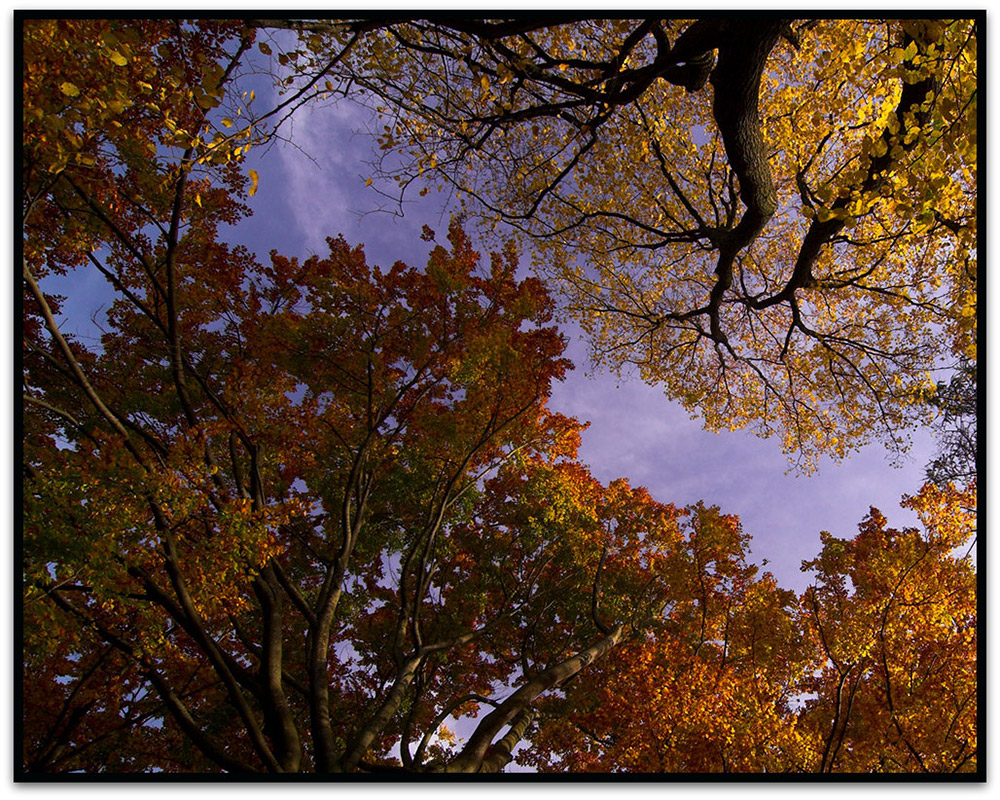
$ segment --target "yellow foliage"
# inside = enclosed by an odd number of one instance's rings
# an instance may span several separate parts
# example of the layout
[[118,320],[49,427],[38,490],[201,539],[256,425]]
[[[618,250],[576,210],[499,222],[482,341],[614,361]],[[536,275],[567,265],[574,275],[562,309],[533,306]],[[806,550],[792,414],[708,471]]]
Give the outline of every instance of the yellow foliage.
[[[394,127],[382,146],[414,154],[413,176],[446,180],[535,235],[534,265],[564,289],[564,308],[587,331],[596,363],[617,371],[637,368],[642,377],[702,416],[710,429],[749,427],[760,435],[781,437],[790,456],[808,470],[823,455],[840,457],[874,438],[902,448],[901,430],[922,420],[922,410],[910,402],[926,371],[943,355],[941,329],[959,336],[961,300],[944,295],[942,286],[971,291],[968,266],[976,245],[975,125],[977,97],[976,32],[973,20],[933,21],[817,19],[799,27],[796,47],[779,40],[771,49],[761,82],[759,111],[777,203],[773,215],[725,268],[722,253],[745,211],[708,90],[691,91],[662,78],[615,103],[614,84],[599,68],[572,60],[581,54],[632,81],[663,58],[662,41],[650,33],[634,39],[635,21],[600,19],[533,30],[530,47],[519,36],[501,37],[502,49],[479,50],[475,37],[432,25],[400,24],[401,35],[438,43],[435,49],[397,48],[389,35],[369,36],[351,55],[348,71],[362,75]],[[805,279],[795,271],[799,252],[806,254],[808,235],[822,238]],[[667,39],[682,37],[692,20],[661,22]],[[490,73],[498,74],[500,98],[488,91]],[[966,337],[952,349],[967,350]]]

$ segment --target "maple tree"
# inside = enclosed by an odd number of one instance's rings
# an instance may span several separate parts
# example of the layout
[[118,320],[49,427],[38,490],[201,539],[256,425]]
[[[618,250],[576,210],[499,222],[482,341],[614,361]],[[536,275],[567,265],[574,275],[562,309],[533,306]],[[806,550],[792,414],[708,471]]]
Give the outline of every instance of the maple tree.
[[331,86],[375,107],[382,117],[383,172],[405,189],[420,179],[445,189],[470,208],[532,236],[536,263],[561,288],[565,306],[587,332],[598,364],[638,374],[702,416],[710,429],[748,427],[762,435],[780,435],[789,457],[808,470],[821,454],[843,457],[874,438],[902,449],[907,428],[928,417],[924,397],[950,341],[954,354],[967,353],[975,315],[978,20],[880,20],[715,16],[702,19],[597,19],[572,15],[488,20],[453,15],[421,19],[255,20],[260,28],[297,30],[304,45],[286,47],[296,75],[311,76],[350,49],[329,73],[342,79]]
[[[245,216],[258,177],[243,164],[247,149],[267,141],[290,110],[331,90],[324,85],[385,26],[348,31],[332,57],[325,36],[309,31],[299,62],[327,59],[266,111],[254,111],[248,53],[270,54],[255,25],[219,20],[24,20],[22,207],[22,769],[25,776],[57,772],[490,772],[518,761],[542,769],[664,771],[975,770],[975,570],[952,553],[967,537],[975,488],[926,487],[910,504],[924,516],[926,533],[892,531],[874,511],[853,543],[826,538],[816,587],[799,600],[746,562],[748,538],[735,518],[702,504],[681,510],[620,479],[603,486],[576,457],[583,425],[546,407],[551,385],[569,370],[550,292],[538,278],[519,278],[515,241],[482,260],[458,218],[443,241],[424,229],[425,267],[369,265],[362,247],[331,237],[325,254],[302,259],[273,252],[266,263],[224,238],[225,227]],[[94,341],[66,333],[61,317],[82,312],[49,289],[52,277],[100,276],[114,297]],[[839,704],[845,679],[858,700],[846,714]]]

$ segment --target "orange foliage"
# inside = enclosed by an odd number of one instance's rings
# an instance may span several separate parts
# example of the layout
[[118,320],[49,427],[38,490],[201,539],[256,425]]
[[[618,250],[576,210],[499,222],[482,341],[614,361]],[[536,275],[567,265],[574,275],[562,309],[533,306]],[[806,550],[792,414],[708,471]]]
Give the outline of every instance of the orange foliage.
[[[974,565],[956,552],[974,533],[975,488],[927,487],[906,503],[921,516],[923,531],[890,529],[875,509],[849,542],[825,534],[814,585],[799,600],[745,561],[748,539],[737,519],[703,503],[682,511],[621,479],[602,485],[576,457],[583,424],[547,408],[550,387],[569,370],[548,287],[536,278],[518,279],[514,243],[482,260],[458,220],[420,267],[369,265],[362,247],[331,237],[327,253],[302,260],[273,252],[268,265],[218,238],[219,227],[247,213],[239,198],[257,189],[257,175],[241,173],[246,147],[267,135],[236,88],[257,31],[241,23],[25,19],[23,207],[23,576],[23,772],[432,772],[501,770],[514,759],[548,770],[658,772],[967,771],[976,769],[976,606]],[[887,206],[848,165],[859,148],[880,158],[881,131],[907,122],[891,101],[901,78],[953,66],[934,108],[946,129],[898,129],[918,147],[894,155],[894,170],[959,171],[971,162],[968,28],[879,29],[868,66],[829,65],[829,53],[858,42],[857,29],[838,21],[810,33],[801,81],[818,74],[824,93],[841,73],[855,91],[873,74],[881,81],[856,121],[837,120],[832,153],[808,168],[826,124],[801,115],[799,85],[770,85],[768,125],[798,124],[803,136],[776,156],[782,192],[803,168],[828,217],[893,231],[882,251],[858,250],[852,270],[930,250],[915,283],[933,282],[947,247],[960,248],[970,229],[963,181],[939,194],[953,225],[921,217],[919,231],[901,223],[899,204],[918,201],[910,184]],[[617,122],[625,138],[578,176],[583,189],[602,171],[601,187],[574,206],[584,216],[608,199],[675,219],[682,191],[657,200],[655,181],[607,181],[608,164],[666,147],[691,166],[721,147],[651,134],[655,120],[709,123],[705,110],[661,86]],[[74,270],[103,277],[115,295],[99,342],[64,335],[46,278]],[[628,40],[626,22],[542,30],[540,40],[572,77],[593,42]],[[611,276],[627,298],[678,295],[696,304],[707,273],[698,258],[676,260],[673,286],[637,284],[626,272],[638,262],[615,258]],[[841,386],[832,360],[788,349],[790,374],[850,405],[857,389]],[[706,400],[710,424],[742,423],[765,412],[740,372],[726,397]],[[451,86],[471,109],[507,96],[520,78],[509,66]],[[666,359],[650,368],[684,397],[701,398],[716,368]],[[322,59],[331,30],[342,56],[392,55],[346,26],[305,35],[306,51]],[[772,287],[771,261],[785,239],[764,235],[743,256],[744,275]],[[842,427],[853,437],[863,418],[798,417],[804,439],[825,442]],[[825,322],[862,313],[833,286],[830,300],[811,295]],[[699,204],[720,202],[722,171],[711,158]],[[754,337],[763,322],[741,317],[732,333]],[[890,338],[921,331],[922,319],[890,329]],[[878,313],[914,311],[897,296]],[[448,731],[456,718],[473,730],[465,740]],[[968,303],[970,292],[956,282],[950,303]],[[896,34],[923,44],[895,53]],[[906,371],[901,398],[924,378]],[[954,158],[935,148],[937,134],[956,149]],[[782,220],[789,236],[812,222]],[[862,187],[837,201],[834,187]],[[834,280],[829,259],[815,278]],[[566,266],[559,244],[551,264]]]

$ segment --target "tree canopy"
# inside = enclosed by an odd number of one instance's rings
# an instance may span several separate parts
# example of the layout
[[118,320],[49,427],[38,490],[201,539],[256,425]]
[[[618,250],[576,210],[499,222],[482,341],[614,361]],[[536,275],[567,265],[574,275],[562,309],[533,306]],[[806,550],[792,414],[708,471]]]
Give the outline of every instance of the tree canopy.
[[702,416],[710,429],[748,427],[762,435],[779,435],[791,458],[808,470],[820,453],[842,457],[873,439],[904,448],[905,429],[927,416],[921,397],[934,388],[928,373],[969,349],[975,314],[976,232],[977,20],[782,19],[726,15],[694,20],[573,18],[490,20],[445,17],[420,20],[255,21],[300,32],[301,47],[287,50],[297,75],[339,74],[339,87],[375,107],[382,116],[383,171],[405,188],[421,178],[448,190],[477,210],[531,236],[537,266],[560,286],[568,310],[588,333],[598,364],[634,372]]
[[530,761],[541,769],[582,771],[946,773],[967,769],[975,759],[976,736],[972,706],[976,701],[975,656],[974,569],[952,552],[976,524],[960,493],[927,487],[904,503],[920,513],[925,529],[892,529],[874,507],[852,540],[824,534],[821,555],[804,565],[816,572],[816,582],[799,598],[779,588],[772,577],[740,563],[737,551],[713,549],[701,531],[690,540],[699,562],[725,554],[688,594],[688,604],[675,606],[660,622],[662,629],[631,642],[575,683],[565,698],[549,698],[542,713],[551,713],[551,725],[539,728]]
[[[825,534],[810,588],[799,597],[748,561],[749,536],[719,498],[681,509],[622,478],[602,484],[577,457],[583,423],[548,407],[552,386],[571,368],[555,318],[561,302],[582,314],[597,344],[623,363],[648,347],[644,373],[718,423],[784,431],[787,446],[845,453],[877,421],[892,440],[910,413],[930,408],[927,368],[948,349],[974,361],[975,302],[975,24],[932,22],[756,22],[738,36],[730,21],[284,21],[23,19],[22,286],[21,777],[61,773],[477,773],[519,764],[539,770],[669,772],[977,772],[976,656],[975,483],[927,485],[904,502],[921,516],[921,528],[894,529],[874,507],[852,539]],[[519,274],[519,243],[511,238],[484,259],[459,215],[441,235],[429,228],[394,265],[371,265],[362,247],[332,234],[322,255],[272,252],[266,261],[224,236],[259,185],[245,158],[299,105],[347,91],[347,80],[393,105],[396,122],[385,134],[418,149],[414,168],[444,177],[533,236],[551,281]],[[100,276],[114,296],[95,342],[72,336],[61,320],[87,311],[49,289],[53,276]],[[274,58],[285,94],[261,110],[244,82],[262,69],[258,57]],[[828,99],[860,92],[863,102],[806,126]],[[271,32],[295,27],[302,48],[278,53]],[[708,80],[715,89],[711,107],[698,94]]]

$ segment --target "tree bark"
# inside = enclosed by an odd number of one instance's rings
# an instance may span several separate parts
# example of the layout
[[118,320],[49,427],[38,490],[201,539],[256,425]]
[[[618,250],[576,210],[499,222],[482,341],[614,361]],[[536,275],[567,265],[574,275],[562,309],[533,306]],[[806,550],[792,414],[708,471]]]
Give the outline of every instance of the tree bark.
[[[530,705],[544,692],[570,679],[587,666],[605,655],[618,644],[624,633],[624,625],[618,624],[608,634],[575,655],[550,667],[524,684],[480,722],[462,752],[445,767],[444,772],[477,772],[482,769],[487,752],[495,736],[505,726],[514,722],[513,731],[518,728],[517,718],[530,709]],[[508,754],[514,745],[505,739],[503,747]],[[521,719],[525,730],[527,724]]]

